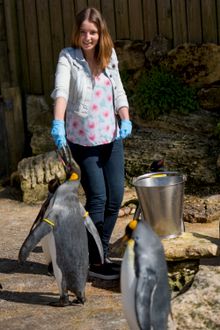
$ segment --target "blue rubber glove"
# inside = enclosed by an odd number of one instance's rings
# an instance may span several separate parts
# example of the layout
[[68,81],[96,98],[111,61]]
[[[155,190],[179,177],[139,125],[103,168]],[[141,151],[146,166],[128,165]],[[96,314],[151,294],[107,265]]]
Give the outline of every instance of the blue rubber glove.
[[122,120],[121,121],[121,125],[119,133],[120,134],[120,138],[124,139],[125,138],[131,135],[132,129],[132,122],[129,120],[124,120],[126,119]]
[[62,147],[67,145],[67,143],[65,135],[65,131],[64,120],[56,120],[56,119],[52,121],[52,125],[51,134],[56,145],[58,149],[61,149]]

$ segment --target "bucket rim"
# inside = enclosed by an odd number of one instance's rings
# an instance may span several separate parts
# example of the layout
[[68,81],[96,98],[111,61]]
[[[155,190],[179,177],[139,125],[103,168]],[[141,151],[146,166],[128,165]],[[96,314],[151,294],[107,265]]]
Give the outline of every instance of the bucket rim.
[[175,176],[180,177],[182,178],[182,182],[171,184],[174,185],[186,182],[185,181],[185,175],[178,172],[170,171],[164,171],[162,172],[154,172],[146,173],[137,177],[133,178],[132,184],[135,186],[136,186],[137,182],[143,180],[143,179],[152,178],[154,176],[158,175]]

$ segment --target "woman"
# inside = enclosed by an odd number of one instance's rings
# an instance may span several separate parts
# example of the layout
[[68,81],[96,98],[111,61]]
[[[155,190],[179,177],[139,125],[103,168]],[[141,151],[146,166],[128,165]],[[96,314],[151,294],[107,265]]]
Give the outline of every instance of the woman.
[[118,215],[124,192],[124,160],[122,140],[131,134],[132,125],[129,119],[128,101],[119,74],[117,57],[113,47],[113,43],[104,20],[99,11],[94,8],[85,8],[76,17],[76,25],[72,40],[72,47],[63,49],[60,54],[56,71],[55,88],[51,96],[55,99],[54,112],[51,134],[57,147],[60,148],[68,143],[71,149],[74,158],[78,163],[81,169],[81,183],[86,195],[86,207],[99,232],[102,241],[105,259],[105,263],[101,265],[96,249],[91,239],[89,239],[90,263],[90,275],[104,279],[115,279],[119,277],[119,271],[108,257],[109,243]]

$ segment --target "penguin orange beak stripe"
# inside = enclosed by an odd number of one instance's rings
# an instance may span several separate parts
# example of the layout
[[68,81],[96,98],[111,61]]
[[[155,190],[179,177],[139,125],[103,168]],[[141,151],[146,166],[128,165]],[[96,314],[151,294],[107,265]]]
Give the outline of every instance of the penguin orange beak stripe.
[[129,228],[133,230],[137,227],[138,220],[134,219],[129,223]]
[[79,179],[79,178],[78,174],[74,172],[75,173],[72,173],[71,177],[68,179],[71,181],[75,181]]
[[123,242],[127,242],[130,238],[132,233],[137,226],[138,222],[138,220],[136,219],[134,219],[130,221],[126,228],[125,233],[125,234],[122,239]]

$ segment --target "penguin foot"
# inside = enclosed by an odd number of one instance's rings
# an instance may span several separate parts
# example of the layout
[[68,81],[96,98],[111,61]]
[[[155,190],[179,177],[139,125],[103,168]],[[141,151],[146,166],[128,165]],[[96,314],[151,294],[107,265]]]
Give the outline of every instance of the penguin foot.
[[56,302],[51,302],[47,305],[54,307],[64,307],[72,305],[70,301],[69,302],[64,304],[59,302],[60,301]]
[[84,305],[84,304],[86,300],[85,298],[77,298],[73,300],[71,304],[72,305]]
[[53,307],[64,307],[72,305],[73,304],[69,301],[69,297],[60,297],[59,301],[54,302],[50,302],[49,305]]

